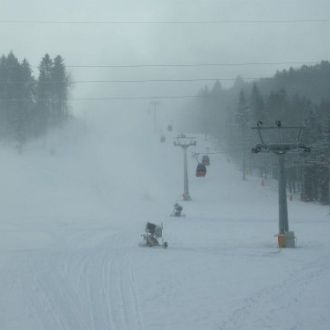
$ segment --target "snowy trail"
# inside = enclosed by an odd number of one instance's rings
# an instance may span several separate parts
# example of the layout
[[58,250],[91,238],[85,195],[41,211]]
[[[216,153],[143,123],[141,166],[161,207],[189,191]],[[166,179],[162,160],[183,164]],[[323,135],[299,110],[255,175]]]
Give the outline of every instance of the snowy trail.
[[[305,290],[311,283],[323,278],[329,274],[329,264],[324,267],[324,259],[306,265],[298,271],[297,275],[292,278],[287,279],[281,282],[264,288],[252,295],[245,298],[239,303],[237,307],[223,323],[219,329],[255,329],[256,326],[259,329],[278,329],[279,324],[272,321],[276,319],[280,320],[282,315],[288,311],[292,310],[304,297]],[[306,324],[302,321],[300,317],[296,317],[289,329],[299,329],[306,328]],[[255,315],[262,315],[257,321]],[[286,297],[284,302],[282,297]]]
[[[108,157],[106,151],[113,146],[106,140],[94,149],[72,151],[50,158],[37,151],[29,158],[2,151],[4,160],[1,166],[9,173],[4,186],[10,189],[1,191],[3,216],[0,222],[0,291],[0,328],[6,330],[22,329],[27,330],[120,330],[245,329],[326,329],[330,321],[330,300],[326,291],[330,278],[330,225],[327,208],[293,201],[289,203],[290,225],[298,237],[296,250],[277,250],[274,235],[277,231],[277,193],[269,181],[263,188],[257,178],[250,177],[243,183],[239,171],[220,154],[212,156],[207,175],[204,179],[193,177],[196,162],[189,157],[190,188],[193,202],[183,203],[185,218],[178,219],[167,216],[182,191],[182,154],[169,143],[160,145],[149,136],[133,146],[122,141],[119,149],[114,149],[121,166]],[[167,250],[138,247],[146,221],[164,222],[164,237],[170,243]],[[211,142],[200,139],[199,146],[212,146]]]
[[[24,304],[27,308],[27,313],[35,319],[36,329],[144,329],[142,312],[134,278],[134,270],[128,254],[133,247],[121,246],[122,236],[110,235],[111,240],[99,241],[99,245],[90,249],[67,249],[52,251],[22,252],[17,261],[17,267],[8,278],[15,278],[13,286],[17,294],[22,293]],[[80,237],[70,245],[77,245],[81,242]]]

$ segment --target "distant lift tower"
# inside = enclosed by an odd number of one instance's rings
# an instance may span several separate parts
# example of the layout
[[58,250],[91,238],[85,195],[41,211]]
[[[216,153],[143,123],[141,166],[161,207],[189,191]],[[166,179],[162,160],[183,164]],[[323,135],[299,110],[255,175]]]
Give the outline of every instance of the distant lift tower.
[[157,115],[157,105],[158,107],[160,103],[161,102],[153,100],[155,101],[151,101],[150,103],[153,107],[153,126],[154,132],[157,132],[158,128]]
[[182,134],[177,137],[176,137],[174,142],[174,146],[178,146],[182,148],[184,152],[184,192],[182,196],[184,201],[191,201],[191,198],[189,192],[188,172],[187,157],[187,150],[190,146],[194,146],[197,144],[196,139],[195,137],[188,137],[183,134]]
[[[279,247],[295,247],[295,239],[294,232],[289,230],[286,188],[285,163],[285,153],[296,151],[310,152],[310,148],[301,143],[300,142],[303,127],[283,127],[281,121],[277,120],[274,127],[263,127],[262,122],[258,122],[256,127],[251,128],[257,130],[258,135],[261,143],[256,145],[252,150],[253,153],[266,152],[271,152],[278,156],[279,164],[278,192],[279,194],[279,226],[278,243]],[[268,141],[264,140],[265,136],[267,136]]]

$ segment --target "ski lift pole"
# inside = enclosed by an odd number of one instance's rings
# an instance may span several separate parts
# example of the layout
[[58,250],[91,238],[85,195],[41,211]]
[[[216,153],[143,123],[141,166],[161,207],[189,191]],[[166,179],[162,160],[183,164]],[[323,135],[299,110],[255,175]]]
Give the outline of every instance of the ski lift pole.
[[188,172],[188,166],[187,155],[187,151],[188,147],[186,145],[184,148],[183,146],[184,156],[184,189],[183,198],[186,200],[191,200],[191,198],[189,193],[189,189]]
[[279,204],[279,234],[283,234],[287,232],[289,232],[288,217],[287,199],[286,186],[286,180],[285,165],[284,167],[285,161],[285,154],[280,154],[278,155],[279,163],[279,175],[278,182]]
[[183,149],[184,155],[184,191],[182,196],[184,201],[190,201],[192,200],[190,196],[189,190],[188,169],[187,150],[190,146],[194,146],[196,145],[196,141],[194,137],[186,137],[186,136],[182,134],[182,135],[178,136],[174,142],[174,146],[179,146]]
[[[310,148],[301,143],[300,142],[301,134],[303,127],[283,127],[281,121],[277,120],[275,123],[276,126],[267,127],[263,127],[263,123],[259,121],[256,127],[252,127],[252,129],[256,129],[261,143],[257,144],[252,150],[253,153],[266,152],[270,152],[274,154],[278,157],[279,164],[278,191],[279,217],[279,225],[278,244],[279,247],[295,247],[295,238],[294,233],[289,231],[286,185],[285,162],[285,157],[286,153],[296,151],[310,152]],[[295,130],[299,131],[294,142],[284,141],[282,133],[284,129],[288,132]],[[272,141],[265,141],[261,131],[268,132],[273,132],[278,134],[271,134],[270,137]],[[276,135],[278,141],[275,141]]]
[[150,104],[153,105],[153,128],[155,133],[156,133],[158,128],[157,117],[157,106],[161,103],[158,101],[151,101]]

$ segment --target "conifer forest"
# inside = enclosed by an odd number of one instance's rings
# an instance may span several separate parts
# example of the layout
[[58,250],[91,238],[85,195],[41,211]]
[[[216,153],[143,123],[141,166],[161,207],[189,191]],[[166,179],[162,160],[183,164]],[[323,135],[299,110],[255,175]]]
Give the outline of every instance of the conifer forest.
[[250,129],[260,121],[266,126],[270,126],[279,120],[285,126],[303,126],[301,141],[311,147],[311,154],[301,153],[290,155],[286,165],[286,172],[288,188],[291,195],[297,194],[302,201],[316,201],[323,204],[329,204],[330,135],[330,62],[324,61],[318,64],[309,66],[305,65],[297,69],[289,68],[288,70],[278,71],[273,77],[260,79],[252,82],[246,81],[238,77],[232,87],[228,89],[224,88],[218,80],[211,88],[206,86],[199,91],[195,101],[191,102],[185,111],[182,120],[185,126],[192,131],[217,137],[219,145],[223,146],[227,154],[241,167],[243,178],[246,173],[253,172],[264,180],[268,177],[277,178],[277,160],[271,154],[265,155],[254,155],[250,149],[258,142],[256,132]]
[[69,117],[68,97],[70,84],[69,77],[66,71],[63,58],[59,55],[52,59],[47,53],[42,59],[37,69],[39,73],[35,76],[29,62],[25,59],[21,61],[11,52],[7,55],[3,55],[0,59],[0,137],[2,141],[13,142],[20,149],[26,141],[45,134],[51,129],[64,123]]

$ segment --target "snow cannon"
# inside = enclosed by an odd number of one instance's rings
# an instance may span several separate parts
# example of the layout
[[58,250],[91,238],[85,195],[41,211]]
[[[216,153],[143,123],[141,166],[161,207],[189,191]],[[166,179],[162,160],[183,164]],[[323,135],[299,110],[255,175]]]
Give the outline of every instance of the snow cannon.
[[148,222],[147,223],[145,228],[145,232],[142,236],[144,240],[144,246],[153,247],[161,247],[166,248],[168,247],[168,243],[163,239],[163,225],[158,225]]
[[174,205],[174,208],[171,214],[170,215],[170,216],[177,217],[183,217],[186,215],[182,214],[183,208],[180,204],[176,203]]

